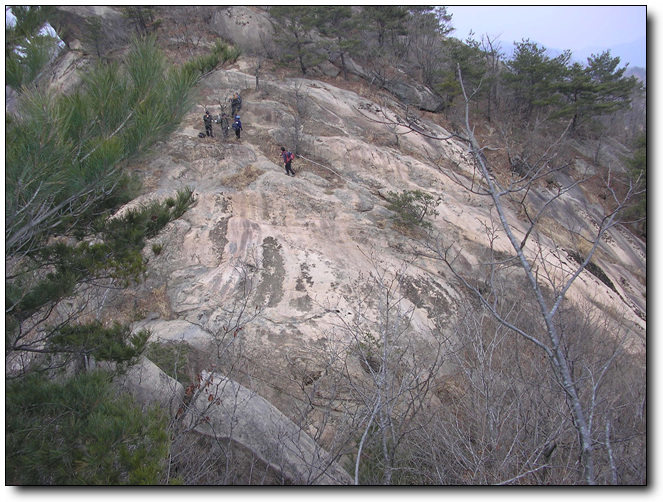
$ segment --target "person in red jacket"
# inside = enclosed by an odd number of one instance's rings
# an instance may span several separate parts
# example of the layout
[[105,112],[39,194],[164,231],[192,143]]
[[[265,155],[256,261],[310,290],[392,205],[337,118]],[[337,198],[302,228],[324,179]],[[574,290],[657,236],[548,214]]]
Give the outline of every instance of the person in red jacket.
[[281,156],[282,156],[287,176],[288,175],[290,175],[294,177],[295,174],[293,170],[292,171],[291,163],[294,158],[294,156],[290,151],[286,151],[285,147],[281,147]]

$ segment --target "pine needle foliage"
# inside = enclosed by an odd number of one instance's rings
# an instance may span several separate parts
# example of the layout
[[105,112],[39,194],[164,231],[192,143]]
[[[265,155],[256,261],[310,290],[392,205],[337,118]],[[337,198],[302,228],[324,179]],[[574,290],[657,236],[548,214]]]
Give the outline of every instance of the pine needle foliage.
[[[22,267],[13,268],[14,274],[6,280],[6,351],[27,349],[24,330],[19,329],[20,324],[41,311],[48,310],[65,298],[72,295],[83,284],[98,281],[103,278],[112,278],[121,285],[128,285],[141,279],[146,267],[146,260],[142,251],[148,239],[154,237],[170,222],[182,216],[195,200],[191,189],[186,188],[162,202],[155,202],[127,210],[124,215],[113,218],[98,218],[84,235],[94,235],[94,242],[87,240],[74,244],[63,241],[57,241],[41,247],[22,260]],[[62,334],[71,334],[66,327],[60,330],[60,335],[54,335],[53,343],[39,350],[46,352],[70,352],[71,348],[62,345]],[[124,342],[126,336],[115,337],[110,334],[121,334],[116,330],[102,338],[106,340],[106,351],[117,340]]]
[[232,64],[238,60],[241,54],[241,49],[237,47],[231,46],[217,41],[212,49],[210,54],[201,55],[193,58],[183,65],[184,71],[193,74],[197,74],[204,75],[212,71],[218,66],[228,62]]
[[5,32],[5,69],[6,85],[19,92],[26,86],[32,83],[40,74],[59,49],[59,40],[54,37],[40,31],[45,25],[50,14],[53,10],[53,6],[11,6],[11,11],[15,18],[14,25],[6,25]]
[[121,64],[99,64],[85,75],[80,89],[68,96],[57,96],[32,89],[24,91],[19,102],[19,113],[6,119],[6,254],[15,255],[28,252],[50,237],[54,228],[66,233],[74,223],[89,217],[100,204],[126,189],[128,183],[121,168],[156,142],[173,132],[193,103],[191,92],[199,76],[182,68],[169,68],[154,39],[149,37],[142,40],[135,40],[125,62]]
[[438,203],[434,197],[419,190],[410,191],[406,190],[400,193],[388,192],[389,204],[387,208],[395,213],[394,219],[397,224],[406,227],[413,227],[430,228],[431,224],[427,217],[433,217],[439,214],[435,207]]
[[167,431],[168,418],[163,409],[153,406],[143,410],[128,394],[118,394],[111,384],[110,374],[96,370],[64,381],[53,381],[40,374],[33,374],[25,378],[8,383],[6,390],[6,483],[10,485],[149,485],[158,484],[166,467],[169,442]]
[[92,357],[98,361],[109,361],[117,364],[121,369],[126,366],[130,366],[136,363],[139,356],[145,351],[150,334],[149,331],[143,330],[133,334],[130,326],[115,322],[110,326],[106,327],[99,320],[88,324],[66,325],[56,334],[52,336],[49,342],[52,349],[57,352],[73,353],[81,356]]
[[192,91],[200,75],[185,68],[168,66],[153,37],[134,40],[124,61],[99,64],[82,76],[81,86],[69,95],[56,95],[30,88],[20,94],[18,113],[6,116],[6,210],[5,215],[6,257],[6,353],[27,351],[52,353],[69,348],[47,342],[50,335],[63,333],[57,326],[44,329],[50,314],[60,302],[85,286],[98,284],[104,279],[116,286],[125,286],[142,278],[146,262],[143,251],[147,239],[154,237],[169,222],[181,216],[194,201],[192,190],[184,189],[170,199],[134,208],[119,216],[112,215],[138,194],[138,182],[122,170],[126,165],[173,131],[193,104]]

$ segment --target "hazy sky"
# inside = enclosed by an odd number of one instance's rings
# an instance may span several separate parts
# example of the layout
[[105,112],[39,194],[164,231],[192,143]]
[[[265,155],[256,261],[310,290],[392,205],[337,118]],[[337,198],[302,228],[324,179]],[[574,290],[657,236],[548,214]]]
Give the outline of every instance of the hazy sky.
[[475,38],[480,39],[481,35],[487,34],[495,37],[500,35],[498,40],[504,45],[520,41],[527,38],[546,48],[575,51],[591,47],[606,48],[625,43],[633,42],[646,36],[647,6],[616,6],[612,5],[592,6],[497,6],[485,5],[483,6],[447,6],[447,13],[453,14],[452,25],[457,30],[451,35],[463,40],[466,39],[471,29],[475,31]]

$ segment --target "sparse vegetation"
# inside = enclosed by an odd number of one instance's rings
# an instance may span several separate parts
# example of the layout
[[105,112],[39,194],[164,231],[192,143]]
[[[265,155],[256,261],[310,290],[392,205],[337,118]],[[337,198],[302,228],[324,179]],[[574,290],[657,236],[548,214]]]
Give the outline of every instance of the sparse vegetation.
[[[512,485],[647,484],[646,360],[639,327],[615,310],[598,308],[600,298],[569,298],[568,292],[583,270],[596,276],[612,298],[628,288],[628,277],[611,280],[602,245],[615,225],[630,224],[646,239],[646,136],[627,154],[598,163],[599,149],[607,155],[616,121],[643,90],[608,52],[571,65],[568,52],[550,59],[544,48],[524,40],[509,61],[492,39],[449,39],[451,19],[444,7],[275,7],[256,8],[276,21],[274,53],[257,55],[256,90],[244,94],[247,118],[276,102],[288,125],[261,131],[240,145],[190,137],[190,127],[168,140],[191,108],[196,85],[202,83],[205,103],[226,90],[207,87],[210,81],[239,82],[237,72],[215,81],[220,66],[237,62],[242,52],[208,31],[215,8],[122,7],[142,38],[83,74],[81,86],[62,96],[24,85],[38,77],[47,53],[37,40],[30,58],[7,53],[8,84],[20,93],[17,113],[6,113],[6,475],[8,484],[229,484],[319,482],[338,462],[348,471],[332,481],[369,485]],[[115,385],[115,379],[145,356],[177,384],[159,373],[160,390],[181,385],[166,397],[173,410],[141,404]],[[295,432],[262,435],[261,413],[254,425],[266,442],[254,450],[235,434],[248,402],[259,394],[273,401]],[[317,76],[322,62],[338,65],[337,85],[360,90],[364,118],[385,115],[364,133],[349,118],[352,108],[330,89],[295,78],[282,87],[270,74]],[[361,268],[336,273],[322,238],[314,251],[277,239],[282,230],[299,242],[312,228],[316,235],[335,235],[334,222],[345,226],[337,233],[359,247]],[[292,180],[292,197],[265,159],[275,138],[319,163]],[[395,82],[422,83],[443,105],[430,114],[390,94],[382,108],[373,101]],[[554,204],[583,199],[582,184],[588,180],[604,189],[588,198],[600,217],[565,221]],[[149,322],[150,330],[170,321],[170,343],[118,321],[106,295],[125,296],[131,321]],[[348,155],[327,171],[325,153],[335,151],[309,128],[318,119],[332,138],[345,135]],[[23,9],[17,30],[7,32],[14,47],[30,36],[49,10]],[[379,179],[380,155],[412,155],[418,163],[391,180]],[[160,189],[137,205],[141,182],[127,167]],[[200,211],[173,225],[196,203],[190,173],[196,190],[215,187],[200,198]],[[279,469],[294,457],[305,474],[289,478]],[[306,457],[298,440],[308,434],[314,441],[313,457]],[[433,122],[452,132],[444,139],[427,134]],[[164,149],[163,157],[137,164],[143,153]],[[364,254],[365,243],[387,242],[376,254]],[[325,108],[319,94],[334,98],[343,107]],[[149,176],[175,163],[178,175]],[[573,160],[581,156],[591,168],[582,174]],[[389,192],[385,187],[418,185],[424,188]],[[100,34],[104,25],[95,16],[87,23]],[[431,145],[441,141],[454,142],[449,151]],[[222,406],[228,413],[215,423],[214,412]],[[472,241],[463,234],[465,223],[474,230]],[[164,186],[180,188],[164,200]],[[195,241],[167,241],[185,233]],[[295,219],[297,229],[280,227]],[[333,253],[346,250],[335,240]],[[288,311],[277,311],[285,297]]]
[[192,376],[189,374],[191,365],[190,361],[191,347],[184,342],[172,342],[168,343],[158,342],[152,342],[147,345],[145,355],[165,373],[172,378],[186,387],[192,384]]
[[627,217],[632,219],[640,235],[645,239],[647,235],[647,195],[646,191],[647,185],[647,141],[646,134],[641,134],[636,141],[636,149],[631,158],[626,160],[630,171],[630,182],[639,188],[639,193],[633,205],[628,212]]
[[395,221],[406,228],[412,226],[430,229],[433,225],[427,218],[434,217],[439,214],[435,208],[438,202],[433,196],[417,189],[412,191],[405,190],[401,193],[389,192],[389,202],[388,209],[395,212]]
[[189,60],[183,65],[185,71],[200,75],[204,75],[214,70],[218,65],[226,63],[235,63],[241,54],[241,50],[237,47],[232,47],[217,41],[209,54],[200,55]]

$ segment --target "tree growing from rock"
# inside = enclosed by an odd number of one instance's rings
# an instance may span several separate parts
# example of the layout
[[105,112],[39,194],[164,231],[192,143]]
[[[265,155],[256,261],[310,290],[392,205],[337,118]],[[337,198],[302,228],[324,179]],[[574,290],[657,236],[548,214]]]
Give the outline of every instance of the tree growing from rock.
[[420,190],[409,191],[407,190],[401,193],[389,192],[389,196],[390,200],[387,208],[395,212],[395,219],[400,225],[427,228],[431,228],[433,224],[426,218],[433,217],[439,214],[435,208],[438,202],[433,196]]
[[277,41],[281,45],[283,53],[282,59],[287,63],[297,61],[300,71],[305,75],[310,67],[314,66],[322,61],[321,53],[312,35],[312,31],[315,25],[315,12],[311,6],[272,6],[269,11],[275,22],[275,32]]
[[[458,253],[453,244],[444,244],[439,241],[430,249],[445,262],[464,285],[499,322],[540,350],[551,366],[555,381],[563,390],[578,442],[578,452],[581,469],[581,479],[589,485],[597,482],[595,439],[592,425],[593,405],[585,400],[582,388],[586,378],[591,378],[589,371],[577,367],[566,348],[568,340],[567,328],[559,318],[567,303],[567,295],[574,282],[589,265],[605,233],[619,223],[623,213],[630,200],[641,191],[634,183],[620,198],[609,178],[607,187],[615,203],[597,224],[595,233],[591,236],[577,235],[573,229],[569,229],[570,242],[584,241],[587,250],[579,262],[567,267],[552,257],[545,259],[540,240],[544,239],[539,223],[543,214],[566,189],[561,189],[535,212],[527,214],[528,227],[524,235],[518,235],[506,209],[509,199],[516,193],[534,191],[530,177],[521,187],[517,184],[503,185],[491,173],[481,147],[473,131],[469,116],[469,98],[464,86],[465,110],[464,138],[474,158],[483,182],[482,186],[472,190],[489,198],[495,213],[494,224],[486,229],[489,242],[495,243],[499,233],[505,236],[512,250],[508,255],[495,254],[487,263],[488,269],[483,286],[473,281],[454,264]],[[500,270],[513,263],[523,272],[529,290],[535,299],[541,327],[535,328],[514,322],[504,312],[499,300],[504,300],[495,286]],[[605,374],[613,356],[610,356],[598,374]],[[526,198],[519,198],[519,204],[526,205]],[[550,167],[545,167],[537,173],[542,174]],[[491,253],[496,251],[491,243]],[[465,189],[472,189],[468,184]]]
[[319,30],[320,34],[331,39],[334,43],[328,44],[325,48],[329,52],[331,57],[335,59],[336,53],[340,59],[344,78],[348,81],[348,71],[346,61],[346,57],[354,55],[359,49],[361,44],[359,36],[360,25],[360,21],[358,17],[353,15],[351,8],[348,6],[325,6],[323,7],[312,7],[314,10],[313,14],[315,27]]

